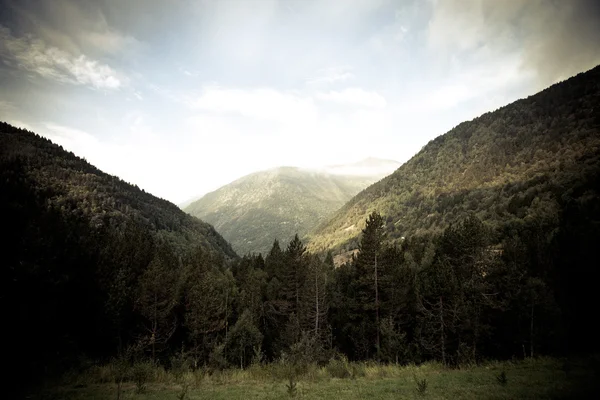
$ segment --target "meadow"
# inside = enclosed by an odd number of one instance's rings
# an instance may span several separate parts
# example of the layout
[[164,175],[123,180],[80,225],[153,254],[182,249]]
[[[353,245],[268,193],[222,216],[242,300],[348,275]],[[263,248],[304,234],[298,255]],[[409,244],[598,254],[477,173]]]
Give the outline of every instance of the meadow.
[[246,369],[229,369],[221,371],[173,369],[167,370],[147,364],[128,367],[124,370],[113,364],[91,367],[84,372],[64,377],[61,383],[45,390],[31,398],[81,400],[94,399],[177,399],[181,400],[220,399],[283,399],[290,398],[313,399],[557,399],[596,398],[595,382],[599,376],[598,359],[574,360],[564,360],[549,358],[538,358],[515,361],[491,362],[478,365],[458,368],[448,368],[436,363],[427,363],[417,366],[380,365],[373,363],[350,363],[344,360],[335,360],[324,366],[310,365],[299,368],[279,363],[252,366]]

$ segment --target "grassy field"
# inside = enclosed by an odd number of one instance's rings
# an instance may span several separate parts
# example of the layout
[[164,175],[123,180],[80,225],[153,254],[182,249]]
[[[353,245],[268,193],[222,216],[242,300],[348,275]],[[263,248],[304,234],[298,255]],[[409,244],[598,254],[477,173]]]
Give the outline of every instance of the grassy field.
[[[245,370],[229,370],[212,373],[199,371],[176,374],[152,367],[147,382],[135,382],[135,373],[129,381],[122,383],[120,399],[284,399],[289,398],[314,399],[559,399],[597,398],[594,385],[598,377],[598,363],[592,360],[572,362],[543,358],[516,362],[495,362],[467,368],[449,369],[437,364],[426,364],[419,366],[401,366],[347,363],[341,362],[325,367],[309,366],[290,386],[289,369],[277,365],[255,366]],[[59,386],[31,398],[58,399],[117,399],[117,386],[114,382],[114,368],[109,366],[91,368],[87,373],[68,379]],[[140,392],[140,386],[146,386]]]

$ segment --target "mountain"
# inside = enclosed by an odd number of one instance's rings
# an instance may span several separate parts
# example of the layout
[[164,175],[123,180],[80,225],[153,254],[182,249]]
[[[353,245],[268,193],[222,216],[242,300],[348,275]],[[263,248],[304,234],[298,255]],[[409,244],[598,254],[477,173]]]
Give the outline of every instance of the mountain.
[[44,196],[47,205],[64,211],[71,212],[88,220],[91,226],[98,228],[105,226],[120,226],[132,222],[138,223],[155,235],[180,247],[191,246],[201,246],[230,258],[236,256],[232,249],[211,225],[190,216],[168,201],[155,197],[134,185],[129,184],[114,176],[104,173],[79,157],[46,139],[27,131],[16,128],[4,123],[0,123],[0,135],[2,146],[0,150],[0,158],[3,164],[5,174],[11,174],[27,180],[37,195]]
[[185,208],[185,211],[212,224],[229,241],[238,253],[260,252],[264,254],[268,251],[276,238],[286,242],[297,233],[302,236],[328,217],[358,192],[397,168],[398,163],[387,160],[368,159],[362,162],[345,166],[335,166],[320,170],[309,170],[292,167],[282,167],[250,174],[207,194]]
[[158,315],[166,315],[163,310],[173,302],[164,300],[167,292],[181,297],[181,282],[190,282],[189,274],[204,263],[217,267],[237,257],[231,247],[210,225],[187,214],[171,203],[103,172],[54,143],[31,132],[0,123],[0,214],[3,229],[2,264],[0,271],[1,313],[12,328],[3,331],[3,339],[12,344],[4,354],[15,371],[30,371],[26,374],[16,372],[6,379],[17,387],[27,387],[33,377],[47,377],[73,365],[84,354],[92,358],[105,357],[137,337],[160,337]]
[[309,248],[314,251],[335,249],[342,253],[356,248],[358,238],[371,211],[378,211],[385,218],[387,237],[394,242],[400,242],[404,238],[434,234],[470,214],[474,214],[497,230],[509,229],[533,221],[557,221],[567,208],[589,208],[598,198],[598,179],[600,173],[600,66],[554,85],[541,92],[459,125],[428,143],[422,150],[390,175],[356,195],[329,220],[311,232]]

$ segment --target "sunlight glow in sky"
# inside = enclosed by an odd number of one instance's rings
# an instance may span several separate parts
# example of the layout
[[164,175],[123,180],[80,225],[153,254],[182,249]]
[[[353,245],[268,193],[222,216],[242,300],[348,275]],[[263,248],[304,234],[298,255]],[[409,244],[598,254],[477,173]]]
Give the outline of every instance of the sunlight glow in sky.
[[497,108],[600,63],[600,8],[594,0],[423,0],[216,1],[184,0],[162,1],[154,0],[0,0],[0,119],[48,137],[103,170],[178,204],[254,171],[285,165],[311,168],[353,162],[370,156],[405,162],[429,141],[461,122]]

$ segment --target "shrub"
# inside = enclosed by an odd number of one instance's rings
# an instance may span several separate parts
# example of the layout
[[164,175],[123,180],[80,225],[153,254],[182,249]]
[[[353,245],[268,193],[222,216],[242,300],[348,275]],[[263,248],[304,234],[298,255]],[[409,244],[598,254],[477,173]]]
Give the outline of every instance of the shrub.
[[351,373],[351,377],[352,379],[356,379],[358,377],[365,377],[367,373],[366,371],[366,367],[364,363],[351,363],[350,365]]
[[425,378],[420,379],[415,376],[416,389],[418,394],[422,396],[426,393],[428,385],[427,379]]
[[209,363],[210,367],[218,370],[222,370],[229,366],[224,354],[225,344],[221,344],[214,347],[209,356]]
[[135,363],[132,369],[132,374],[134,382],[136,386],[136,393],[142,393],[146,390],[148,382],[152,376],[154,372],[155,367],[153,363],[149,361]]
[[193,378],[189,375],[187,374],[183,376],[183,379],[181,379],[181,386],[179,390],[176,394],[176,397],[180,400],[184,400],[186,397],[188,393],[189,389],[192,384],[192,380]]
[[290,397],[295,397],[297,393],[297,387],[296,389],[297,384],[294,378],[290,376],[288,385],[286,383],[287,392]]
[[117,400],[121,399],[122,383],[127,379],[127,375],[129,371],[129,364],[125,357],[120,357],[113,359],[112,363],[111,363],[113,371],[113,378],[114,382],[117,386]]
[[497,382],[501,385],[504,386],[506,385],[508,381],[507,376],[505,371],[503,371],[498,375],[496,377]]
[[338,358],[332,358],[327,365],[326,368],[327,371],[332,378],[338,378],[342,379],[349,378],[353,376],[353,371],[352,371],[347,359],[345,356],[342,356]]
[[191,362],[189,358],[186,353],[182,349],[182,351],[173,356],[170,361],[171,365],[171,371],[175,378],[178,383],[184,374],[190,371],[191,367]]

